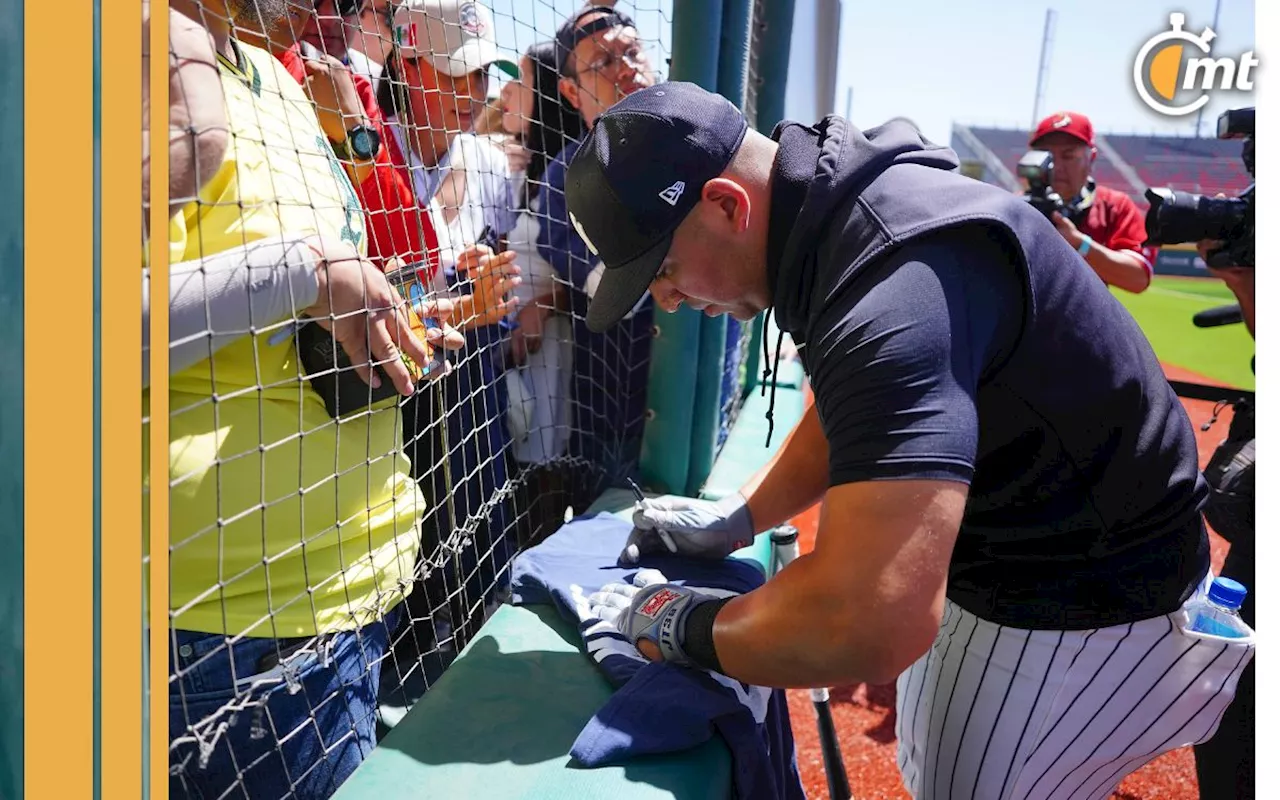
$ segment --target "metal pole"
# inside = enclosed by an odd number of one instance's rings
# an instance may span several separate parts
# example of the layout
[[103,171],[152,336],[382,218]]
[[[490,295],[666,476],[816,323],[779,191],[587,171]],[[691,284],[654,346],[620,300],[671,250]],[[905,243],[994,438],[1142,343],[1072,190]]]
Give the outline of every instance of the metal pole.
[[[700,351],[701,314],[684,306],[673,315],[654,307],[654,339],[651,354],[647,405],[648,411],[640,459],[641,474],[646,487],[665,493],[685,494],[688,485],[696,387],[699,372],[697,355]],[[673,0],[671,79],[693,82],[713,92],[717,89],[723,0]]]
[[[700,321],[699,343],[694,391],[693,421],[691,429],[689,463],[685,494],[696,496],[710,474],[715,458],[719,433],[728,345],[732,342],[736,348],[738,328],[735,323],[732,337],[727,318],[723,316],[714,318],[703,316]],[[719,41],[717,82],[714,89],[741,109],[745,109],[752,25],[752,0],[723,0]]]
[[[1218,29],[1221,7],[1221,0],[1216,0],[1215,4],[1214,21],[1213,19],[1212,29],[1215,33]],[[1197,112],[1195,134],[1198,138],[1201,134],[1204,111],[1203,105]]]
[[844,113],[844,118],[847,120],[851,119],[851,112],[853,92],[853,86],[847,87],[846,98]]
[[1053,28],[1056,12],[1051,8],[1046,10],[1045,24],[1043,33],[1040,60],[1036,86],[1032,117],[1030,125],[1032,130],[1039,121],[1044,89],[1051,56]]
[[[794,15],[794,0],[767,0],[760,18],[753,23],[761,28],[757,66],[759,78],[755,124],[757,129],[767,136],[784,117],[785,101]],[[761,351],[764,344],[763,315],[757,317],[751,328],[751,339],[747,356],[747,376],[744,391],[751,391],[757,388],[760,371]]]
[[817,7],[814,46],[813,50],[817,73],[816,88],[817,111],[820,118],[835,113],[836,105],[837,78],[836,74],[840,43],[840,32],[842,8],[840,0],[818,0]]

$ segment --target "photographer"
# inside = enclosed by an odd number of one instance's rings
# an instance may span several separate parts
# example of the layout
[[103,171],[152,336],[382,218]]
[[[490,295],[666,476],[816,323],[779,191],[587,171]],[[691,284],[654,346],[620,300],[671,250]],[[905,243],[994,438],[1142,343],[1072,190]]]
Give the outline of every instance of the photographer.
[[[1255,409],[1252,401],[1243,399],[1233,403],[1233,416],[1226,439],[1219,444],[1204,471],[1211,490],[1205,516],[1216,532],[1231,544],[1220,574],[1242,583],[1251,590],[1240,610],[1241,616],[1250,627],[1255,627],[1254,610],[1255,563],[1254,476],[1255,452]],[[1224,715],[1216,735],[1210,740],[1194,748],[1201,800],[1254,797],[1254,668],[1251,663],[1240,677],[1235,698]],[[1210,274],[1222,280],[1232,291],[1240,305],[1241,315],[1250,335],[1254,335],[1254,269],[1249,266],[1208,267]],[[1208,264],[1213,253],[1221,249],[1223,241],[1203,240],[1196,245],[1200,255]]]
[[1032,149],[1050,152],[1053,156],[1051,186],[1062,199],[1063,210],[1050,213],[1049,218],[1067,242],[1076,249],[1104,282],[1133,293],[1140,293],[1150,285],[1153,269],[1151,257],[1143,252],[1142,244],[1146,237],[1142,213],[1132,199],[1124,193],[1097,184],[1089,173],[1097,156],[1092,123],[1085,115],[1075,112],[1057,112],[1043,119],[1037,126],[1030,140]]
[[[1236,297],[1244,323],[1251,337],[1255,335],[1254,315],[1255,311],[1255,291],[1254,270],[1251,266],[1232,266],[1219,267],[1208,266],[1210,275],[1223,281]],[[1196,244],[1200,258],[1208,264],[1212,253],[1222,247],[1223,242],[1216,240],[1204,240]],[[1225,197],[1220,193],[1217,197]]]

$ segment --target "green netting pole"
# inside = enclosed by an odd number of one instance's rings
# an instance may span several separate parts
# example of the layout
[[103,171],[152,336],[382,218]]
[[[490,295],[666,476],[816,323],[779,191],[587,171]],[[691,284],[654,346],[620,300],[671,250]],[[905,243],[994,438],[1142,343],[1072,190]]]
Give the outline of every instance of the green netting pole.
[[[646,487],[660,492],[686,493],[689,482],[690,452],[694,420],[695,392],[700,372],[699,357],[702,314],[683,307],[675,315],[654,309],[654,335],[648,390],[648,415],[640,458],[641,474]],[[722,0],[674,0],[673,7],[670,79],[693,82],[713,91],[717,86]]]
[[22,189],[24,178],[23,150],[24,54],[24,6],[21,2],[0,3],[0,99],[11,111],[0,125],[11,153],[17,155],[0,161],[0,185],[10,187],[9,209],[0,228],[0,356],[10,377],[0,388],[0,463],[7,465],[0,473],[0,543],[6,556],[0,564],[0,710],[0,798],[24,797],[24,481],[24,379],[24,222]]
[[[698,494],[710,474],[714,461],[723,399],[721,395],[726,356],[727,320],[723,317],[714,318],[702,316],[698,353],[698,366],[690,446],[689,471],[685,493],[692,496]],[[740,108],[745,104],[751,40],[752,0],[724,0],[720,30],[716,90]]]
[[[765,0],[760,18],[753,20],[753,26],[759,30],[757,64],[758,81],[756,109],[757,113],[756,128],[768,136],[785,115],[785,100],[795,4],[793,0]],[[758,317],[752,327],[746,367],[746,391],[750,391],[759,385],[761,351],[764,344],[763,317]]]

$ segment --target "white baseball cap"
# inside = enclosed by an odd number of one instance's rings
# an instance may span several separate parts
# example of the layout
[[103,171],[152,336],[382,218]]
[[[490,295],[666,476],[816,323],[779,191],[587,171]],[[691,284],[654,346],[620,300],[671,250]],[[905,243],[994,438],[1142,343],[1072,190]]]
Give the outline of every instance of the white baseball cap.
[[396,9],[394,17],[394,40],[403,58],[429,58],[437,71],[452,77],[459,77],[496,64],[512,77],[519,77],[519,63],[499,53],[496,43],[492,12],[480,2],[460,2],[456,0],[404,0]]

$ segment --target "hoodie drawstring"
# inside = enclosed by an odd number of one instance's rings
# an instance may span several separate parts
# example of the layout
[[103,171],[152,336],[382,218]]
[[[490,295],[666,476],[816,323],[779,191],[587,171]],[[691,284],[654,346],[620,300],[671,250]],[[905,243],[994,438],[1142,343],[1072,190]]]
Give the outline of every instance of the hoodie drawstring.
[[774,373],[770,366],[767,343],[764,337],[767,335],[769,323],[772,315],[772,307],[770,306],[764,312],[761,341],[763,349],[762,354],[764,362],[764,369],[761,384],[761,397],[765,396],[767,382]]
[[783,342],[784,333],[779,329],[774,352],[774,368],[772,376],[769,405],[765,415],[768,425],[766,440],[766,448],[769,448],[774,427],[774,412],[778,379],[778,372],[777,367],[780,360],[780,353]]

